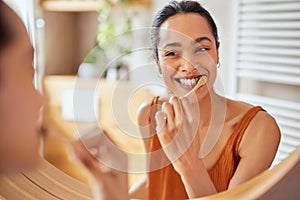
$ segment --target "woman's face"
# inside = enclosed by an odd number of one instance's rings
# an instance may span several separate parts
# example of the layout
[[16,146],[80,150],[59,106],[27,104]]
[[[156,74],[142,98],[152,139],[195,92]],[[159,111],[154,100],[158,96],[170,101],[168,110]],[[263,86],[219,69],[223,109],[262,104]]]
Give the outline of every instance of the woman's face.
[[159,34],[160,39],[158,45],[158,64],[163,75],[166,84],[173,93],[178,96],[183,96],[194,87],[201,76],[207,76],[206,84],[198,89],[196,93],[200,99],[207,95],[216,79],[216,66],[218,62],[218,52],[216,46],[216,42],[208,23],[207,20],[198,14],[192,13],[185,14],[177,14],[167,19],[161,26]]
[[36,90],[33,83],[33,77],[34,73],[33,68],[33,59],[34,51],[30,42],[26,29],[20,19],[10,10],[6,8],[1,10],[2,14],[8,15],[12,29],[15,34],[13,41],[0,51],[0,174],[4,172],[13,172],[30,168],[36,165],[39,159],[39,127],[37,122],[42,104],[42,99],[40,95]]

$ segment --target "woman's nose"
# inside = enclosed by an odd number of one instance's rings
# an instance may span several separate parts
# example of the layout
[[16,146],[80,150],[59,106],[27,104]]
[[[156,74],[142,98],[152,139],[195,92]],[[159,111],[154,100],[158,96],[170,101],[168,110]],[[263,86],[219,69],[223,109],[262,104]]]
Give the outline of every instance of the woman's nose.
[[178,64],[180,64],[178,70],[179,72],[187,74],[192,73],[195,69],[195,68],[192,62],[188,60],[185,58],[181,58],[181,62]]

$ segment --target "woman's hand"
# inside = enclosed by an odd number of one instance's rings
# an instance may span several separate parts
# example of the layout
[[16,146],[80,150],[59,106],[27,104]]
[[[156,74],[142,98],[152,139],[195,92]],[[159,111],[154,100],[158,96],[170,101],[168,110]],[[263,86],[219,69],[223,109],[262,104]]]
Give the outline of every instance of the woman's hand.
[[176,171],[183,175],[187,173],[191,173],[195,169],[196,169],[199,162],[199,158],[200,142],[198,131],[199,115],[199,108],[197,103],[192,103],[186,98],[179,99],[174,96],[170,98],[169,102],[164,102],[162,105],[162,110],[156,113],[156,130],[161,144],[165,153],[168,158],[172,163]]
[[200,145],[200,139],[198,131],[198,127],[200,114],[198,104],[196,103],[192,103],[186,98],[178,99],[177,97],[173,97],[167,102],[163,103],[162,110],[156,113],[156,130],[161,144],[166,155],[172,164],[175,170],[179,173],[184,184],[187,192],[190,198],[200,197],[201,196],[211,194],[217,192],[210,178],[202,161],[199,157]]
[[[84,137],[72,143],[75,155],[88,170],[91,173],[95,183],[92,188],[93,190],[94,199],[109,200],[125,200],[129,199],[128,194],[128,178],[124,166],[127,165],[127,159],[124,159],[124,155],[117,151],[112,148],[116,148],[105,141],[100,135],[93,135],[90,137]],[[119,163],[117,162],[122,162],[120,168],[124,170],[124,171],[117,170],[114,163]],[[99,152],[95,152],[95,148]],[[90,151],[93,150],[94,152]],[[90,154],[93,153],[94,155]],[[110,159],[110,161],[107,160]]]

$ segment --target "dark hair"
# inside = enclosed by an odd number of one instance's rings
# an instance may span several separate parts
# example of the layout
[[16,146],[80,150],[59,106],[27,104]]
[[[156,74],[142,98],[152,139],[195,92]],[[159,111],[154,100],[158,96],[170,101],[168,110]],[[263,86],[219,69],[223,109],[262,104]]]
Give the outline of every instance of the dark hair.
[[159,29],[163,22],[167,20],[170,17],[180,13],[195,13],[200,15],[205,18],[210,26],[211,30],[216,42],[216,46],[218,50],[219,46],[219,39],[216,25],[214,21],[209,12],[198,3],[199,2],[193,1],[181,1],[179,2],[175,1],[171,1],[159,11],[158,12],[154,18],[152,25],[151,38],[152,43],[153,47],[153,56],[155,60],[158,60],[158,51],[157,46],[159,42]]
[[4,11],[6,5],[5,4],[2,0],[0,0],[0,52],[13,38],[13,36],[11,28],[9,24],[9,21],[3,12],[3,9]]

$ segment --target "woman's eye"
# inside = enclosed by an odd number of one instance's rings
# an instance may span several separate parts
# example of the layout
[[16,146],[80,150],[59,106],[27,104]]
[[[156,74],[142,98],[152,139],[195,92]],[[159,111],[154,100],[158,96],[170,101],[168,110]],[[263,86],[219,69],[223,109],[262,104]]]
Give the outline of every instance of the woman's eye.
[[195,53],[200,52],[205,52],[209,50],[210,50],[210,48],[202,47],[198,47],[195,51]]
[[166,57],[170,56],[174,56],[178,55],[178,53],[174,51],[168,51],[164,53],[164,56],[168,56]]

